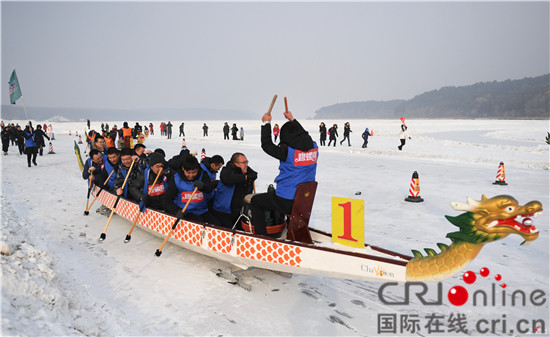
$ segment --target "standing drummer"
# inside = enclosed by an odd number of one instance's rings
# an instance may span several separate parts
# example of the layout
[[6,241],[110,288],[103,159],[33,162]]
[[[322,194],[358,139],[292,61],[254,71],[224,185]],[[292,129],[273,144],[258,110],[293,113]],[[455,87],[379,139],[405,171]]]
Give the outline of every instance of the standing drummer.
[[279,160],[279,174],[275,180],[277,187],[274,193],[270,192],[258,194],[252,197],[250,206],[252,215],[251,221],[256,234],[267,234],[265,211],[270,210],[285,214],[290,214],[293,207],[297,186],[302,183],[315,181],[318,153],[318,147],[309,134],[293,116],[289,110],[283,113],[287,121],[280,129],[280,140],[278,145],[273,144],[271,136],[271,128],[270,123],[272,118],[269,113],[264,114],[262,118],[261,139],[262,148],[265,153]]
[[[249,162],[246,156],[242,153],[237,152],[233,154],[229,162],[222,169],[220,175],[220,181],[218,182],[217,189],[212,206],[212,212],[220,221],[224,227],[231,228],[237,220],[240,214],[240,211],[243,205],[243,200],[246,195],[253,192],[253,183],[257,178],[257,173],[248,166]],[[240,225],[235,228],[241,229]]]

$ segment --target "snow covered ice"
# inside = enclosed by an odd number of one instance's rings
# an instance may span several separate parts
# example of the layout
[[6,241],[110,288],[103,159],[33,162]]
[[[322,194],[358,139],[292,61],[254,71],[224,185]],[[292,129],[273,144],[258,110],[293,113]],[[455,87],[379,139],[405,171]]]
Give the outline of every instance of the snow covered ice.
[[[513,235],[485,246],[477,257],[466,269],[478,273],[484,266],[492,272],[488,278],[479,277],[474,285],[466,285],[462,280],[462,273],[442,282],[445,297],[451,286],[462,285],[472,293],[480,288],[492,297],[492,284],[496,285],[495,304],[452,306],[446,299],[438,306],[424,305],[412,294],[409,305],[385,305],[379,299],[379,283],[296,275],[289,279],[266,270],[253,270],[243,273],[253,290],[248,292],[216,276],[210,269],[229,267],[226,263],[167,244],[160,258],[153,255],[163,240],[137,229],[133,232],[131,243],[123,244],[131,223],[114,215],[103,244],[97,240],[108,219],[96,213],[97,201],[87,217],[82,215],[86,204],[87,183],[81,178],[73,149],[76,130],[81,134],[86,130],[85,122],[52,122],[55,139],[52,143],[56,154],[38,157],[38,167],[26,168],[26,159],[11,145],[7,156],[2,156],[1,182],[2,228],[0,243],[2,269],[2,335],[57,336],[63,335],[130,336],[189,335],[465,335],[448,330],[448,318],[465,314],[468,335],[525,335],[517,330],[517,322],[523,319],[528,322],[521,326],[533,334],[549,335],[549,309],[549,145],[545,143],[549,121],[469,120],[406,120],[410,136],[402,151],[397,150],[400,120],[351,120],[351,146],[320,147],[317,177],[319,184],[310,222],[311,227],[331,232],[331,196],[358,198],[365,200],[365,242],[408,255],[411,249],[437,248],[436,242],[451,243],[444,235],[456,229],[443,216],[461,214],[450,207],[450,202],[465,202],[468,196],[478,200],[481,196],[512,195],[522,204],[539,199],[545,215],[532,219],[541,234],[531,245],[521,246],[522,238]],[[262,152],[260,145],[260,120],[257,121],[227,121],[245,129],[245,141],[223,141],[223,121],[205,121],[210,128],[208,137],[202,137],[202,121],[185,121],[186,142],[188,147],[199,152],[205,147],[207,157],[219,153],[227,161],[234,152],[245,152],[253,169],[259,172],[256,189],[264,192],[277,174],[277,161]],[[391,333],[380,331],[379,315],[417,317],[420,330]],[[179,152],[181,142],[176,129],[171,140],[160,136],[159,122],[153,122],[156,133],[144,142],[148,149],[163,148],[169,158]],[[421,204],[404,202],[414,170],[419,173]],[[429,331],[427,316],[443,314],[444,332]],[[500,161],[505,165],[507,186],[493,185]],[[515,289],[527,293],[526,305],[511,305],[511,295]],[[303,120],[298,119],[317,141],[319,120]],[[403,286],[387,288],[384,297],[403,301]],[[544,304],[535,306],[528,298],[537,289],[544,291]],[[361,133],[367,127],[374,132],[366,149],[361,148]],[[338,124],[341,130],[345,120],[323,120],[327,125]],[[284,124],[282,114],[274,113],[273,123]],[[531,321],[544,320],[537,331],[531,329]],[[430,283],[428,297],[433,298],[437,283]],[[92,122],[92,128],[98,130],[102,121]],[[492,332],[491,320],[501,319]],[[110,125],[122,125],[122,121],[108,121]],[[497,273],[503,278],[499,283],[494,278]],[[143,126],[151,121],[138,121]]]

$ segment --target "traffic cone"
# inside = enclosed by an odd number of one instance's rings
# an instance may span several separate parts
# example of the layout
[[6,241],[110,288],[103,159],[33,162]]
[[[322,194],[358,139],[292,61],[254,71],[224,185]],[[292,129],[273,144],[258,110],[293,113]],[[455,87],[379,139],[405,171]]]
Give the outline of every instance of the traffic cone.
[[71,135],[71,130],[69,130],[69,135]]
[[414,202],[423,202],[424,200],[419,196],[420,192],[419,181],[418,173],[415,171],[412,176],[412,178],[409,190],[409,195],[405,200],[405,201]]
[[51,142],[49,142],[49,150],[48,154],[55,154],[54,150],[53,152],[53,147]]
[[201,154],[200,160],[202,163],[202,161],[206,156],[205,150],[203,147]]
[[497,173],[496,180],[493,184],[496,185],[508,185],[505,181],[505,172],[504,163],[502,162],[500,162]]
[[182,143],[182,149],[185,149],[186,147],[186,142],[185,138],[183,138]]
[[81,136],[79,134],[79,140],[78,144],[83,144]]

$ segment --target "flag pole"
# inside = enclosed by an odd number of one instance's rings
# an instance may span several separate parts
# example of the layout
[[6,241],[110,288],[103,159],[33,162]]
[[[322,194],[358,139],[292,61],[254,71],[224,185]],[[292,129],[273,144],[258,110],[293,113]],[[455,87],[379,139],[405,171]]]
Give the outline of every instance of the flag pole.
[[21,96],[21,101],[22,99],[23,106],[27,120],[29,120],[30,122],[27,112],[26,107],[23,96]]

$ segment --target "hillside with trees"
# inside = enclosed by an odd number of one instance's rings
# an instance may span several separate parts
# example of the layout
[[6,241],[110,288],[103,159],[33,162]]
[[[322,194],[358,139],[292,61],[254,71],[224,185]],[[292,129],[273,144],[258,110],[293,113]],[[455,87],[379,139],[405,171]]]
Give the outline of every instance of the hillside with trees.
[[354,119],[369,118],[394,118],[402,116],[409,118],[436,118],[469,119],[483,118],[488,119],[550,119],[550,74],[540,76],[515,80],[508,80],[501,82],[482,82],[467,86],[456,87],[451,86],[423,93],[409,100],[373,101],[342,103],[322,108],[316,111],[315,118],[322,119],[338,117]]

